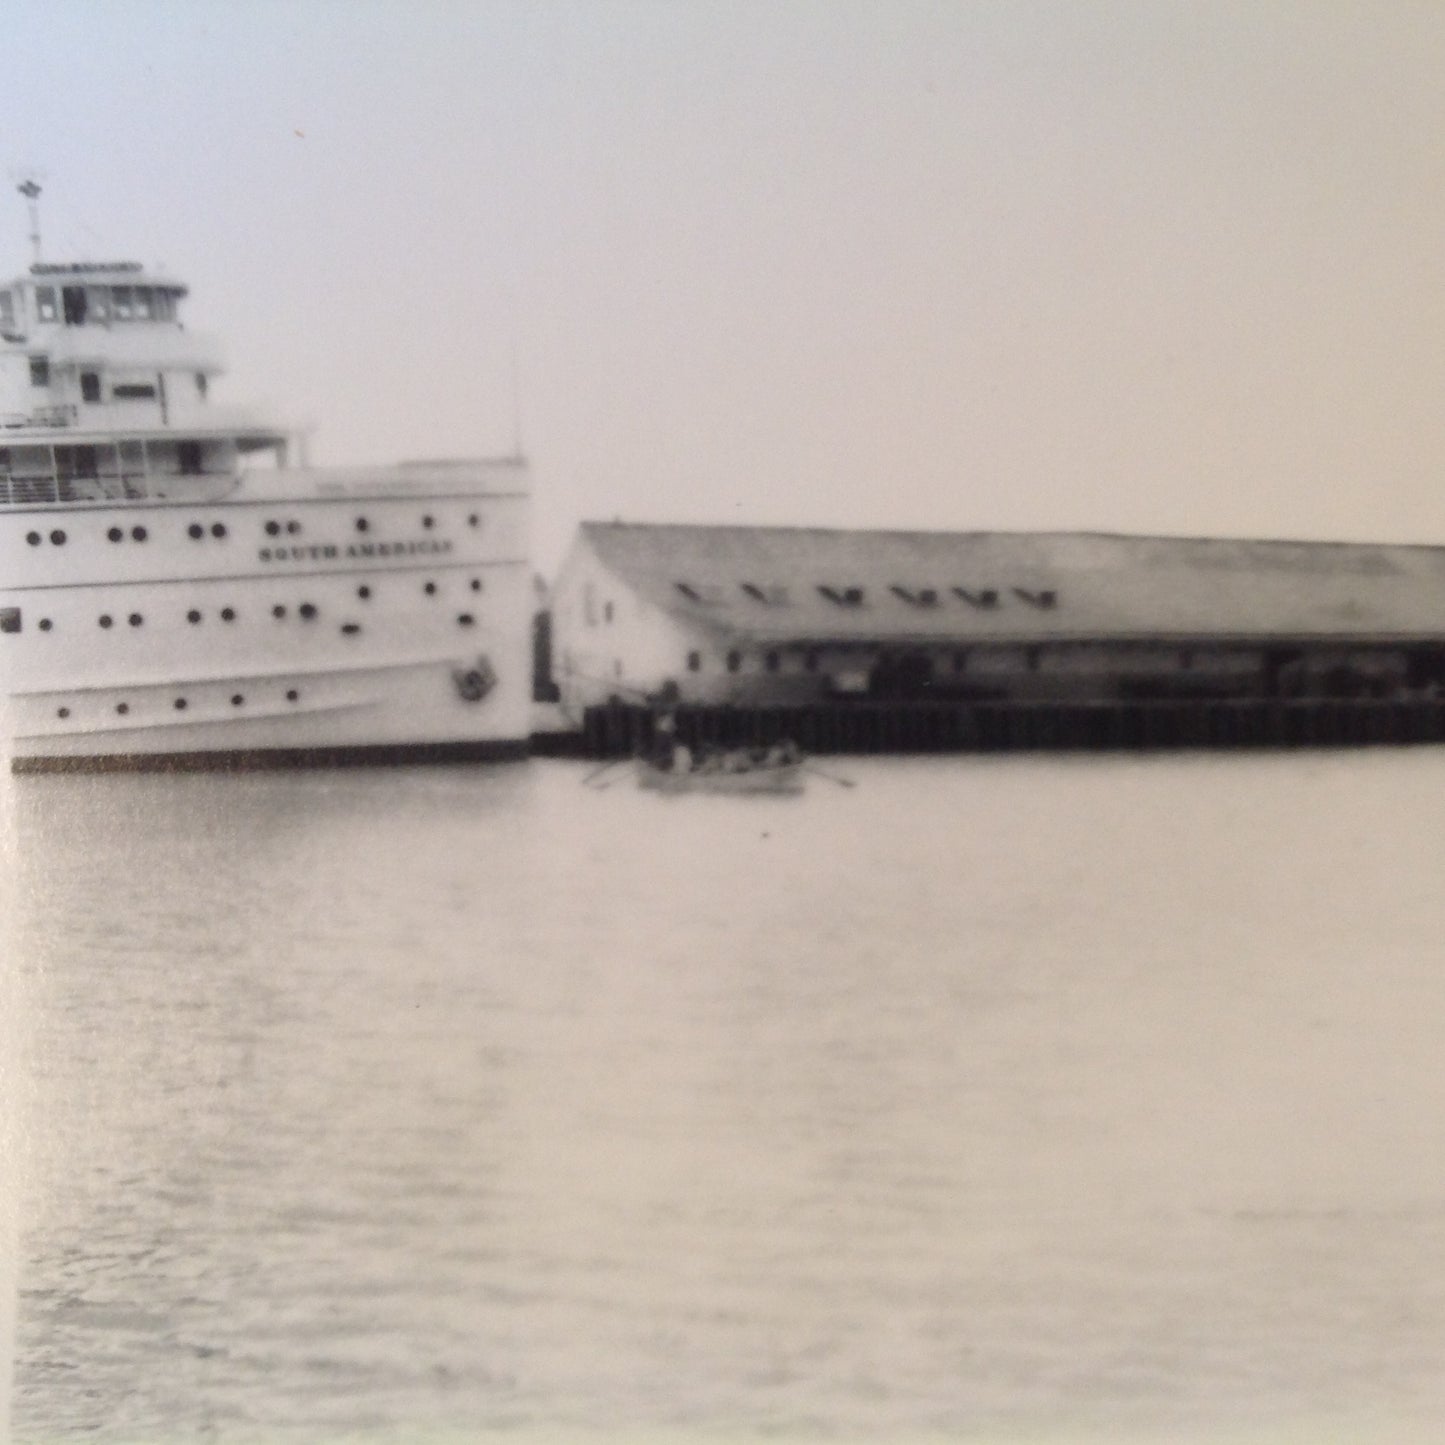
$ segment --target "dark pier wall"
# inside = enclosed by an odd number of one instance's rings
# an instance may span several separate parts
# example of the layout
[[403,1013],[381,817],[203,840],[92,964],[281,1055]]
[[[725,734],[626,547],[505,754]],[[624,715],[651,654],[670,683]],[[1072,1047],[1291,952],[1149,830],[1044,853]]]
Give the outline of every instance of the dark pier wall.
[[[1067,703],[850,702],[787,708],[679,708],[677,736],[691,747],[760,745],[789,737],[810,754],[897,754],[1007,751],[1283,748],[1418,744],[1445,741],[1445,699],[1337,699],[1258,699]],[[581,733],[547,750],[601,759],[631,755],[646,748],[652,740],[652,717],[646,708],[613,704],[587,709]]]

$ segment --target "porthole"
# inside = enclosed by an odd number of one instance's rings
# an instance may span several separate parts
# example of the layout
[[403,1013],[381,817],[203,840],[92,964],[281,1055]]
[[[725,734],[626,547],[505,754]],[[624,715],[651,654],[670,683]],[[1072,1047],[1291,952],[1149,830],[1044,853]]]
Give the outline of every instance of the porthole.
[[287,608],[283,604],[278,604],[272,607],[272,613],[273,617],[279,620],[284,619],[287,614]]
[[298,534],[301,529],[300,523],[294,520],[286,522],[286,530],[288,534],[293,535]]
[[198,523],[191,523],[188,528],[188,535],[193,539],[201,539],[204,534],[204,528]]
[[365,600],[371,598],[371,588],[366,585],[358,586],[357,593],[358,598]]
[[187,699],[183,697],[179,697],[174,700],[174,708],[179,711],[187,709]]
[[128,624],[132,627],[140,627],[143,623],[143,616],[138,613],[131,613],[128,618]]
[[301,618],[305,620],[313,620],[317,615],[318,610],[314,604],[308,603],[302,603],[298,609],[298,613]]
[[100,627],[107,629],[113,625],[113,620],[111,616],[107,614],[102,614],[98,620]]
[[481,580],[477,578],[473,578],[470,582],[470,589],[474,592],[480,592],[482,589],[482,584]]
[[132,528],[131,535],[133,539],[138,542],[143,542],[147,540],[148,536],[147,529],[143,526],[136,526]]
[[289,689],[286,694],[286,699],[289,701],[294,702],[299,699],[299,695],[298,691],[294,689]]
[[480,519],[478,514],[474,513],[469,515],[468,520],[468,525],[474,528],[478,527],[480,524]]
[[435,581],[428,581],[424,586],[424,591],[427,596],[435,596],[437,589]]
[[232,695],[230,701],[233,706],[241,706],[244,702],[244,696],[240,693]]
[[117,527],[111,527],[107,533],[108,540],[114,543],[118,543],[123,540],[124,534],[121,528]]
[[62,719],[67,719],[70,715],[70,709],[67,707],[60,707],[57,711],[57,716]]
[[369,524],[367,518],[358,516],[355,520],[355,527],[356,531],[364,533],[369,529]]
[[31,546],[39,546],[42,540],[41,534],[35,531],[27,532],[26,541]]
[[465,627],[473,626],[475,620],[472,614],[468,613],[463,613],[458,615],[457,620],[458,625]]
[[129,707],[128,703],[122,702],[116,705],[115,710],[118,715],[126,715],[129,711]]
[[202,614],[197,610],[191,609],[187,614],[187,619],[190,624],[199,624],[202,619]]
[[341,630],[343,634],[353,635],[359,633],[360,629],[359,623],[350,622],[342,625]]
[[62,530],[57,529],[50,532],[50,540],[52,544],[59,546],[65,544],[67,540],[67,534]]
[[211,530],[211,535],[215,538],[219,539],[224,538],[227,534],[227,529],[224,523],[217,522],[212,525]]
[[281,528],[278,522],[272,520],[266,522],[264,529],[267,535],[274,537],[280,534]]
[[41,618],[38,623],[39,630],[44,631],[48,631],[52,629],[52,619],[48,618]]
[[435,524],[434,518],[430,515],[424,515],[422,519],[422,524],[423,528],[429,530],[433,528]]
[[236,614],[233,608],[227,607],[221,610],[220,615],[222,620],[229,623],[235,620]]

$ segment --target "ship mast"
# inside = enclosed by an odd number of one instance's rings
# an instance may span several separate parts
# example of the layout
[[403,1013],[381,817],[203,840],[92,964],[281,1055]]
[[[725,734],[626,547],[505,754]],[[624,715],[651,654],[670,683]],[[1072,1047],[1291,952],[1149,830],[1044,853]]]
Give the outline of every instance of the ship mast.
[[38,202],[43,189],[33,177],[28,177],[17,186],[18,192],[27,199],[30,219],[30,241],[32,246],[34,264],[39,265],[41,261],[41,234]]

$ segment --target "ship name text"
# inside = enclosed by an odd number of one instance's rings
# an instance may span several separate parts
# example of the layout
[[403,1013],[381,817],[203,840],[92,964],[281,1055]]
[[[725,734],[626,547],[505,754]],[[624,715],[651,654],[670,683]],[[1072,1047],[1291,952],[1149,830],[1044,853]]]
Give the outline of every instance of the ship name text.
[[339,560],[343,558],[356,560],[445,554],[452,550],[452,541],[439,539],[427,539],[415,541],[393,542],[360,542],[343,545],[335,544],[320,544],[265,547],[259,549],[258,557],[261,562],[291,562]]

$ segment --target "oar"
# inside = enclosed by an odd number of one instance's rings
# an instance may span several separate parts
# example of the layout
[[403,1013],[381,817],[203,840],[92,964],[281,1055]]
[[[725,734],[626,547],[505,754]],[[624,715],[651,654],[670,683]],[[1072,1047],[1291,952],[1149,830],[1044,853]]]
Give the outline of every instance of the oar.
[[613,759],[592,770],[581,780],[584,785],[590,785],[594,780],[615,767],[633,760],[630,758]]
[[806,763],[803,770],[816,775],[845,788],[853,788],[857,785],[855,781],[828,772],[811,763]]

